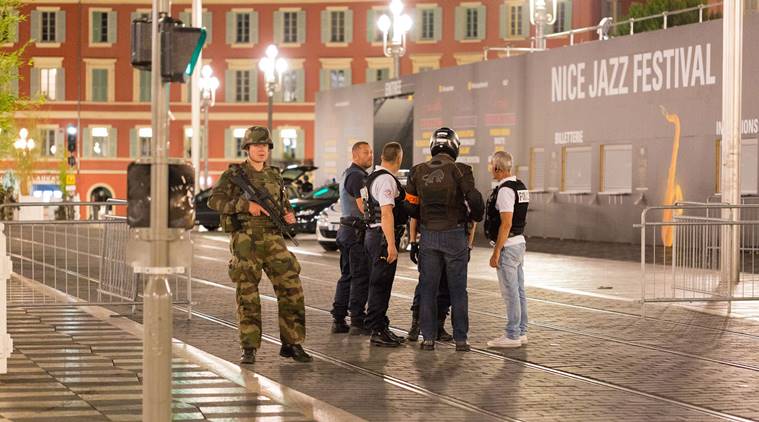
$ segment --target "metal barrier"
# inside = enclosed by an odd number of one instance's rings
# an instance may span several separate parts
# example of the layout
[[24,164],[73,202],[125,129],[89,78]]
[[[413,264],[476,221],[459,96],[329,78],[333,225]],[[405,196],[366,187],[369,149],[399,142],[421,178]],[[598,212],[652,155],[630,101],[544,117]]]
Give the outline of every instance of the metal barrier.
[[[101,220],[61,220],[3,221],[7,252],[11,259],[14,273],[70,296],[75,302],[64,303],[47,294],[25,291],[23,295],[9,290],[8,307],[49,307],[53,306],[122,305],[131,306],[132,311],[141,304],[146,278],[135,272],[126,259],[126,252],[129,229],[125,218],[106,214]],[[187,270],[187,274],[168,276],[172,294],[172,303],[186,305],[188,320],[192,311],[191,273]],[[21,203],[9,205],[15,207],[44,206],[93,206],[126,207],[126,201],[111,201],[107,202]],[[5,205],[0,205],[0,214]]]
[[[759,214],[759,204],[733,205],[717,203],[680,203],[672,206],[647,207],[641,214],[641,224],[635,226],[641,229],[641,301],[643,305],[654,302],[727,302],[730,314],[733,301],[759,300],[759,219],[753,218]],[[738,251],[734,255],[730,253],[732,235],[738,237]],[[722,218],[723,213],[733,213],[738,218]],[[731,266],[738,269],[731,272]]]

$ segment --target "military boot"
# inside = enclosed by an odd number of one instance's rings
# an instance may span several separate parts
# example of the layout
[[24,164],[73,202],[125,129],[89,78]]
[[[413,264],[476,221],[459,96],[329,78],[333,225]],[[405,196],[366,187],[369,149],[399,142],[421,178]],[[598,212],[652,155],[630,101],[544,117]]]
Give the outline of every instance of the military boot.
[[412,308],[412,322],[407,335],[407,339],[410,341],[416,342],[418,339],[420,331],[419,320],[419,308],[416,306]]
[[331,330],[332,333],[348,333],[350,329],[350,328],[347,324],[344,319],[335,319],[333,322]]
[[449,342],[453,340],[453,336],[445,330],[445,324],[446,316],[442,315],[438,320],[439,323],[438,328],[437,340],[442,341]]
[[313,359],[303,348],[300,344],[290,344],[282,343],[280,351],[280,356],[293,359],[298,362],[305,363],[311,362]]
[[255,363],[257,349],[253,348],[243,348],[243,352],[240,359],[240,363],[243,364],[251,364]]

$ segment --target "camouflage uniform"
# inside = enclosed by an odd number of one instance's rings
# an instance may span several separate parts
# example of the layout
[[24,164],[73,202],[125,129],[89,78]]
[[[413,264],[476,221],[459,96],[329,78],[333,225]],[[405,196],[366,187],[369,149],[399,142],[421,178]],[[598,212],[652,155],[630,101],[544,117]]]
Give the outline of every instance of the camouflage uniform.
[[[269,217],[264,215],[254,216],[248,212],[249,202],[244,196],[241,189],[230,180],[234,174],[243,174],[255,186],[263,186],[275,198],[280,198],[283,214],[289,204],[283,192],[281,175],[277,168],[265,165],[261,171],[256,171],[247,161],[230,165],[213,189],[207,205],[221,213],[221,225],[225,232],[231,233],[230,250],[233,256],[229,264],[229,276],[236,284],[237,313],[240,329],[240,341],[243,349],[259,349],[261,342],[261,307],[258,285],[264,270],[272,283],[278,300],[280,336],[284,343],[297,345],[305,341],[305,308],[303,291],[299,275],[301,268],[295,256],[288,251],[283,237]],[[243,149],[252,143],[247,133]]]

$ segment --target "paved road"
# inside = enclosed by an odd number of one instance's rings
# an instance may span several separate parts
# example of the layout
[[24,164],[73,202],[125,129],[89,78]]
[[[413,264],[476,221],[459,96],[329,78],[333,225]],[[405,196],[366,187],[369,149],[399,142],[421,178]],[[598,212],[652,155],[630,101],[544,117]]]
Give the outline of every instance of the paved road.
[[[302,277],[306,294],[308,327],[307,347],[318,357],[313,365],[301,365],[281,360],[277,355],[276,303],[271,299],[273,291],[267,280],[262,281],[264,328],[267,337],[254,370],[281,383],[367,419],[452,420],[725,420],[759,419],[759,353],[759,327],[752,322],[699,313],[679,307],[649,307],[646,318],[638,317],[639,307],[633,303],[534,288],[528,289],[531,320],[529,345],[517,350],[489,351],[484,342],[500,334],[504,324],[504,306],[492,278],[481,276],[483,264],[475,267],[469,280],[471,339],[475,352],[458,354],[450,347],[439,347],[435,352],[420,352],[414,343],[392,350],[369,347],[367,338],[331,334],[329,313],[338,266],[338,253],[325,253],[311,240],[304,240],[301,247],[293,249],[303,265]],[[225,273],[229,254],[225,236],[218,234],[195,235],[193,294],[195,316],[189,322],[179,308],[175,316],[174,337],[234,362],[239,355],[234,326],[234,290]],[[390,308],[391,326],[402,331],[410,324],[409,307],[417,274],[405,255],[401,260]],[[56,253],[38,250],[35,255],[49,263]],[[43,246],[35,233],[36,249]],[[30,273],[30,263],[23,270]],[[58,278],[71,279],[63,273]]]

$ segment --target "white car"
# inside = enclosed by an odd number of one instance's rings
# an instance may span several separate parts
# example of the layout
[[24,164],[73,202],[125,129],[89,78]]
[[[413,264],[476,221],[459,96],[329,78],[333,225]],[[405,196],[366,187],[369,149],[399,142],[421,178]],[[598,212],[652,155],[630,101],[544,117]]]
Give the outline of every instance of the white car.
[[337,232],[340,225],[339,223],[341,215],[339,201],[336,203],[331,205],[321,212],[317,218],[316,229],[317,242],[327,251],[336,251],[338,248],[336,241]]

